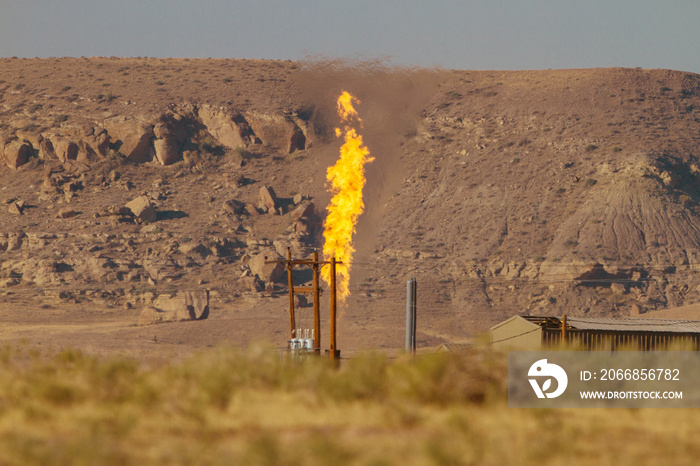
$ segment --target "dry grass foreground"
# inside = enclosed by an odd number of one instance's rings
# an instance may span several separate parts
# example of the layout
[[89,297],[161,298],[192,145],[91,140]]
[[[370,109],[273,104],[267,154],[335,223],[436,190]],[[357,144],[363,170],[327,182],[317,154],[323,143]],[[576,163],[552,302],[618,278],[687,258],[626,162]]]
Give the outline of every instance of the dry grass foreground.
[[246,351],[223,348],[209,350],[178,362],[151,367],[124,357],[102,358],[71,350],[45,355],[20,346],[4,347],[0,353],[0,464],[271,464],[387,464],[694,464],[700,449],[695,437],[700,421],[695,410],[670,410],[635,409],[525,410],[507,409],[506,355],[478,347],[466,352],[423,355],[413,359],[402,357],[392,360],[380,355],[366,355],[347,361],[337,370],[322,359],[290,360],[262,346],[253,346]]

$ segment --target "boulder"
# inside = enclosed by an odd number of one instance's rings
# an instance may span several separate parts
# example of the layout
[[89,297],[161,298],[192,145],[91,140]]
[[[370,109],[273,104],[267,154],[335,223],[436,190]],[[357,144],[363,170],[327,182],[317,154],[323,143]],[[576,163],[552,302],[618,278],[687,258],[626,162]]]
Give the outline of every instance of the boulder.
[[108,152],[111,139],[107,131],[101,128],[90,128],[94,131],[84,137],[83,140],[86,146],[93,152],[102,156],[105,156]]
[[312,202],[308,202],[310,203],[299,205],[292,213],[292,217],[294,220],[301,219],[310,219],[314,218],[318,215],[316,211],[315,206]]
[[270,147],[282,149],[288,153],[305,149],[306,142],[306,138],[301,128],[292,120],[282,115],[275,115],[253,112],[246,113],[245,117],[256,137],[265,145]]
[[283,260],[282,256],[278,255],[276,251],[272,250],[265,250],[250,258],[249,267],[251,272],[265,282],[274,282],[283,283],[286,279],[286,267],[281,262],[269,263],[265,263],[268,261],[274,261]]
[[277,208],[277,198],[273,188],[265,186],[261,186],[259,193],[259,198],[260,204],[266,208],[270,212],[275,213]]
[[155,324],[165,322],[171,322],[193,320],[202,320],[208,318],[209,312],[209,291],[201,291],[199,292],[193,292],[179,293],[174,296],[161,295],[154,299],[152,305],[144,308],[139,318],[139,325],[144,325]]
[[210,134],[216,138],[221,145],[231,149],[236,149],[255,142],[255,136],[244,117],[240,115],[233,115],[222,110],[212,108],[208,106],[204,106],[199,109],[198,116]]
[[252,204],[248,203],[245,207],[245,211],[248,215],[252,216],[256,216],[260,214],[260,213],[257,208]]
[[67,207],[59,210],[56,218],[65,219],[75,217],[77,213],[72,209]]
[[133,213],[135,217],[149,223],[157,221],[157,213],[149,198],[145,196],[139,196],[128,203],[124,206],[127,208]]
[[42,134],[33,130],[18,129],[15,133],[17,139],[26,143],[32,148],[38,148],[43,138]]
[[142,326],[156,324],[168,321],[166,318],[168,316],[167,312],[158,309],[152,306],[145,306],[139,316],[138,325]]
[[158,312],[158,317],[154,323],[163,322],[173,322],[180,321],[195,320],[194,312],[187,307],[186,301],[183,296],[176,296],[172,297],[166,296],[160,296],[153,301],[153,306]]
[[181,116],[177,114],[168,114],[162,116],[153,129],[155,139],[154,144],[156,159],[163,165],[170,165],[179,160],[181,146],[187,139],[188,134]]
[[209,314],[209,293],[208,289],[203,291],[195,292],[191,292],[185,293],[187,306],[192,308],[196,319],[201,320],[208,318]]
[[151,149],[151,142],[154,136],[153,126],[147,123],[134,119],[123,117],[115,117],[105,120],[104,126],[110,136],[113,146],[117,150],[128,160],[136,163],[141,163],[152,159],[153,153]]
[[8,207],[8,212],[15,215],[23,215],[23,203],[15,202],[11,202]]
[[255,276],[247,276],[242,278],[243,283],[247,286],[250,291],[255,292],[261,292],[265,290],[265,285],[263,281],[259,277]]
[[14,170],[27,163],[29,155],[30,148],[29,144],[15,140],[12,141],[4,147],[4,154],[7,165]]
[[170,165],[178,161],[180,157],[179,145],[173,137],[166,137],[159,139],[155,139],[154,143],[155,155],[160,164],[165,166]]
[[65,138],[60,136],[56,136],[51,142],[53,146],[55,154],[61,163],[65,163],[69,160],[76,160],[78,156],[79,150],[79,146],[75,143]]
[[39,149],[39,157],[43,160],[51,160],[57,158],[54,148],[53,144],[49,138],[45,138],[40,142]]

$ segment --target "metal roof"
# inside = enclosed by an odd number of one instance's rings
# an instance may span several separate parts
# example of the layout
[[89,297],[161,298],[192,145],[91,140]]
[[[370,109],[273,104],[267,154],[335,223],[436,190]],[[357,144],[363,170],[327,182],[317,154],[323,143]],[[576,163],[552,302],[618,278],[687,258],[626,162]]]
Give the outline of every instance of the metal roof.
[[[622,317],[567,317],[567,326],[574,329],[585,330],[610,331],[651,332],[682,333],[700,333],[700,321],[688,320],[674,320],[650,318]],[[553,328],[552,323],[557,320],[558,328],[561,328],[561,318],[557,317],[522,316],[525,319],[546,328]]]

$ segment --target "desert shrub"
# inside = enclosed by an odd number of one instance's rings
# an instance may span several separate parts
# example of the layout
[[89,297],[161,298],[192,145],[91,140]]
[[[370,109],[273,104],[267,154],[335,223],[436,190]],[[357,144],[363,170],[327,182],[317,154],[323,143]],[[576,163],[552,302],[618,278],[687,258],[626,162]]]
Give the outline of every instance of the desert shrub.
[[199,142],[199,148],[201,152],[213,155],[219,156],[224,154],[225,149],[213,136],[207,135]]
[[597,146],[593,144],[590,144],[586,146],[585,149],[586,152],[591,152],[596,150],[597,148],[598,150],[598,146]]
[[239,145],[234,149],[234,153],[238,156],[240,156],[244,161],[248,159],[253,158],[256,156],[244,146],[243,145]]
[[112,92],[109,92],[106,94],[99,93],[96,97],[98,101],[103,102],[110,102],[117,98],[116,97]]

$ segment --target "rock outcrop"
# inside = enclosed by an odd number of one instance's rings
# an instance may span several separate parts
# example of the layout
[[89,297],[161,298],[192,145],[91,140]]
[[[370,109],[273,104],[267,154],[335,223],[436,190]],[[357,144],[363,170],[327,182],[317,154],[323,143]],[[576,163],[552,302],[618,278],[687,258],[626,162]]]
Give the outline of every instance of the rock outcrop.
[[255,135],[264,145],[279,149],[287,153],[291,153],[298,150],[304,150],[306,146],[306,136],[300,127],[292,120],[282,115],[265,114],[257,113],[248,113],[246,118]]
[[147,123],[139,120],[125,117],[115,117],[105,120],[104,127],[112,138],[112,146],[122,154],[128,160],[135,163],[142,163],[153,159],[154,151],[151,144],[154,137],[153,125]]
[[237,149],[256,142],[255,135],[243,116],[239,114],[232,114],[224,110],[213,108],[209,106],[203,106],[198,109],[198,116],[208,132],[218,140],[220,144],[230,149]]
[[180,159],[182,146],[188,138],[188,134],[182,116],[178,114],[168,114],[161,117],[153,129],[153,133],[155,138],[153,143],[156,157],[159,162],[163,165],[171,165]]
[[168,322],[172,322],[194,320],[202,320],[208,318],[209,314],[209,291],[202,291],[200,292],[189,292],[179,293],[173,296],[165,295],[161,295],[154,299],[152,305],[144,308],[139,317],[139,325],[147,325]]
[[63,163],[67,162],[69,160],[77,160],[79,149],[78,145],[74,142],[64,137],[55,134],[50,140],[55,154],[59,161]]

